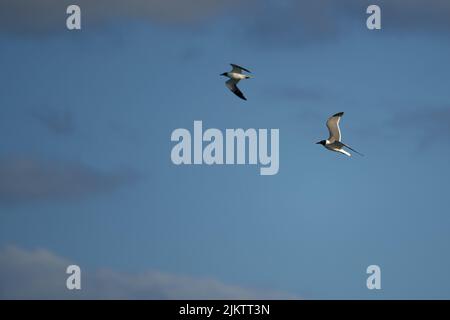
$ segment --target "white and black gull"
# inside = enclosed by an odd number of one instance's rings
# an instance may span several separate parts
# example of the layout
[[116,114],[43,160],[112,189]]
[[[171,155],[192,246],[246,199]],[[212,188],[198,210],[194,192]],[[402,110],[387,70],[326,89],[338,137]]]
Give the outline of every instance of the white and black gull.
[[343,154],[350,157],[352,155],[344,149],[344,147],[362,156],[364,155],[341,142],[342,138],[341,131],[339,126],[340,120],[344,114],[343,112],[339,112],[330,117],[327,121],[326,125],[329,131],[329,138],[326,140],[322,140],[316,143],[323,145],[326,149]]
[[221,76],[224,76],[230,78],[225,83],[229,90],[233,92],[235,95],[244,100],[247,100],[243,93],[241,91],[237,86],[240,80],[252,78],[248,75],[243,73],[243,71],[250,73],[252,73],[247,69],[239,66],[235,64],[231,64],[232,68],[233,69],[229,72],[222,73]]

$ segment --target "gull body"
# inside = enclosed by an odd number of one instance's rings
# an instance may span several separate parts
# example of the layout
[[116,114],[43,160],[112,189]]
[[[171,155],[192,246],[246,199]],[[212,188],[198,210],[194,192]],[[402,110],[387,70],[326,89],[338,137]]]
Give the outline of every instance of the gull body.
[[328,139],[317,142],[317,144],[321,144],[328,150],[336,152],[341,153],[349,157],[351,157],[350,153],[344,149],[344,147],[349,149],[362,156],[362,154],[345,144],[341,142],[341,131],[339,126],[340,120],[344,114],[343,112],[339,112],[330,117],[327,121],[326,125],[329,131],[330,135]]
[[248,100],[246,98],[237,86],[240,80],[252,78],[248,75],[243,73],[244,71],[250,73],[250,71],[244,68],[234,64],[231,64],[232,68],[233,69],[229,72],[222,73],[221,76],[224,76],[230,78],[225,83],[229,90],[232,91],[235,95],[244,100]]
[[332,151],[341,153],[347,156],[351,157],[351,154],[345,150],[344,151],[343,146],[341,143],[337,142],[331,142],[327,139],[325,142],[324,147],[327,149]]
[[243,74],[234,72],[228,72],[224,74],[223,75],[230,78],[231,79],[239,81],[241,80],[250,78],[250,76],[248,75]]

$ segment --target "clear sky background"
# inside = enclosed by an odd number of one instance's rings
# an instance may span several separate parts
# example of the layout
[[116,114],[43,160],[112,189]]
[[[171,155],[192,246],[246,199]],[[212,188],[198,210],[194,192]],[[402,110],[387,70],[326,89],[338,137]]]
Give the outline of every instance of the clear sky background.
[[[73,2],[51,0],[33,1],[0,1],[0,298],[274,298],[338,299],[450,298],[450,217],[448,208],[450,139],[450,2],[441,0],[381,1],[244,1],[198,0],[77,1],[82,10],[82,31],[67,31],[65,8]],[[171,132],[178,127],[193,130],[193,120],[202,120],[204,128],[278,128],[280,132],[280,170],[276,176],[260,176],[257,166],[174,166],[170,160]],[[344,141],[367,156],[350,158],[328,151],[314,142],[327,138],[326,118],[339,111],[346,112],[341,123]],[[235,63],[251,69],[255,77],[239,84],[249,101],[242,101],[227,90],[219,74],[229,70],[229,63]],[[81,293],[65,290],[65,268],[72,263],[79,265],[83,273]],[[366,7],[376,3],[382,8],[382,30],[372,32],[366,28]],[[366,289],[366,268],[373,263],[382,269],[382,291]]]

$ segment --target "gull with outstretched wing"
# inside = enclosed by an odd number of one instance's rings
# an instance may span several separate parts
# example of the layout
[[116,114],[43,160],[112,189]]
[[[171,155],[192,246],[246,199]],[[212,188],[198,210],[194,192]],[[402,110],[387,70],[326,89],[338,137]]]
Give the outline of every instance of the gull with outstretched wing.
[[237,86],[240,80],[252,78],[248,75],[243,73],[244,71],[250,73],[252,73],[247,69],[239,66],[235,64],[231,64],[232,68],[233,69],[229,72],[222,73],[221,76],[225,76],[229,78],[225,83],[228,89],[235,94],[235,95],[244,100],[247,100],[240,89]]
[[344,114],[343,112],[339,112],[330,117],[327,121],[326,125],[329,131],[329,138],[326,140],[322,140],[316,143],[323,145],[327,149],[332,151],[341,153],[350,157],[352,155],[344,149],[344,147],[349,149],[362,156],[362,154],[345,144],[341,142],[342,137],[340,128],[339,126],[340,120]]

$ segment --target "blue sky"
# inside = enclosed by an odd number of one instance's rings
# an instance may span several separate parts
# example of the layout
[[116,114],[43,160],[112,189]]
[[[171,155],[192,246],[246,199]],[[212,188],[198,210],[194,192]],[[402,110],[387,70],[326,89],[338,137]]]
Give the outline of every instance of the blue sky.
[[[0,104],[0,282],[2,297],[73,297],[56,284],[65,281],[65,260],[79,265],[88,276],[83,294],[90,298],[118,297],[131,298],[299,297],[309,299],[450,298],[448,212],[450,115],[448,82],[450,47],[450,5],[442,1],[378,2],[382,9],[382,31],[366,30],[365,1],[297,1],[232,2],[132,1],[126,11],[119,2],[107,8],[102,0],[90,4],[81,0],[83,30],[74,32],[65,30],[65,3],[47,0],[37,4],[23,0],[35,14],[32,19],[10,2],[1,3],[0,61],[2,70]],[[204,128],[278,128],[280,132],[280,170],[276,176],[260,176],[256,166],[174,166],[170,160],[171,132],[177,128],[193,129],[193,120],[202,120]],[[347,158],[327,151],[314,143],[327,137],[326,118],[339,111],[346,112],[341,124],[344,140],[367,156]],[[249,100],[243,102],[227,91],[219,74],[228,70],[230,62],[250,68],[256,77],[239,84]],[[366,287],[366,268],[375,263],[382,269],[382,291],[369,291]],[[35,289],[33,277],[50,278]],[[100,290],[102,280],[111,283],[111,290]],[[106,277],[97,270],[110,270],[115,275]]]

